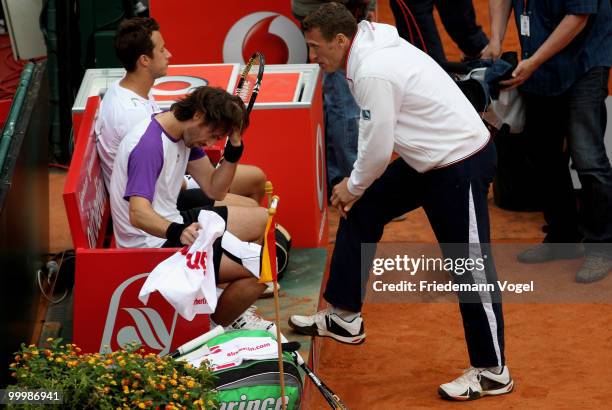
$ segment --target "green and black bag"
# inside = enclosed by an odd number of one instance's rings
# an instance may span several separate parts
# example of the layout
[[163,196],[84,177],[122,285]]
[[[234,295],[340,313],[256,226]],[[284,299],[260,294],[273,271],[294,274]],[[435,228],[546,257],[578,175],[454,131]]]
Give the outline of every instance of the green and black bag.
[[[276,358],[258,360],[245,360],[240,365],[224,369],[215,370],[214,374],[217,378],[216,385],[218,392],[219,410],[237,409],[251,410],[268,409],[281,409],[280,384],[278,362]],[[290,354],[284,353],[284,359],[283,363],[287,409],[299,409],[303,387],[303,382],[299,371]],[[269,333],[263,330],[240,330],[222,334],[205,343],[212,350],[236,338],[245,337],[269,338],[270,342],[276,344],[275,338]]]

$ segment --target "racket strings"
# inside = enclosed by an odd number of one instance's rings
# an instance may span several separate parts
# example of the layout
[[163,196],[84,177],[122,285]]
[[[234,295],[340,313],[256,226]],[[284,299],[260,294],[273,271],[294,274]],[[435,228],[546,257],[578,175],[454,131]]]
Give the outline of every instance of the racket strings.
[[247,103],[251,93],[252,89],[252,84],[250,80],[246,78],[241,88],[237,90],[237,95],[246,103]]

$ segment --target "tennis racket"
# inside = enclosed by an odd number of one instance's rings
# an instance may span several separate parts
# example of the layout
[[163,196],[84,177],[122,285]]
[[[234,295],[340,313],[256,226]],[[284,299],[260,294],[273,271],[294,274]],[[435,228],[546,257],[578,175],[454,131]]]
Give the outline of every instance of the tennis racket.
[[250,114],[259,92],[264,72],[265,62],[264,55],[259,52],[255,52],[248,61],[242,70],[236,89],[235,94],[241,98],[245,104],[247,109],[247,114]]
[[200,347],[205,343],[215,337],[225,332],[222,326],[217,326],[208,332],[207,332],[184,344],[179,347],[174,351],[168,354],[169,357],[176,358],[190,352]]
[[348,408],[336,394],[323,382],[305,362],[301,356],[297,351],[300,347],[299,342],[282,343],[282,350],[288,352],[292,355],[295,362],[303,369],[306,374],[313,382],[333,410],[348,410]]

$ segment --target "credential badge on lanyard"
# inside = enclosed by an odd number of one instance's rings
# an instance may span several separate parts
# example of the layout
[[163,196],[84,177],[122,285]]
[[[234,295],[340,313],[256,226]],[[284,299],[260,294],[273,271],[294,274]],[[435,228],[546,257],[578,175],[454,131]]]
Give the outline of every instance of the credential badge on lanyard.
[[520,17],[520,34],[523,36],[529,37],[530,35],[530,28],[529,17],[527,14],[527,0],[524,0],[524,6],[523,11]]

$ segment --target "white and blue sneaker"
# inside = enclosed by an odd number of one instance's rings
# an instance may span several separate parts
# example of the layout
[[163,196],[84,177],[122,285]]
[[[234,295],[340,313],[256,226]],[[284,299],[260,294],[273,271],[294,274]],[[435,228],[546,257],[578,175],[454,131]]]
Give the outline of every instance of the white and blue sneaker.
[[350,321],[345,320],[335,313],[330,312],[326,309],[309,316],[292,315],[289,320],[289,326],[299,333],[312,336],[330,337],[340,342],[350,344],[359,344],[365,342],[365,335],[362,315],[358,315]]
[[264,330],[276,336],[276,326],[274,322],[266,320],[256,313],[257,307],[252,305],[228,326],[224,328],[226,331],[237,330]]
[[489,395],[498,395],[510,393],[514,387],[514,383],[511,377],[507,366],[503,366],[501,373],[497,374],[487,369],[476,368],[472,367],[468,369],[459,377],[453,381],[439,386],[438,393],[443,399],[461,401],[474,400]]

